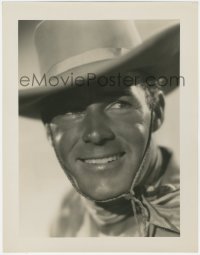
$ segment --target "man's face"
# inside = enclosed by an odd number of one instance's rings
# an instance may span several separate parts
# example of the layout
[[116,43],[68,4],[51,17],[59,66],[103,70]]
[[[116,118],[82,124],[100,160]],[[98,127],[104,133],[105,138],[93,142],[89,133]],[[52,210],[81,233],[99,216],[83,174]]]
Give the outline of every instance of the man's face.
[[146,102],[144,90],[138,86],[133,86],[126,90],[94,90],[96,89],[86,91],[78,89],[61,98],[59,103],[62,107],[62,111],[58,112],[52,119],[49,126],[56,154],[64,170],[72,179],[78,189],[84,194],[95,200],[106,200],[117,196],[129,191],[133,180],[140,165],[146,146],[148,140],[151,117],[151,113]]

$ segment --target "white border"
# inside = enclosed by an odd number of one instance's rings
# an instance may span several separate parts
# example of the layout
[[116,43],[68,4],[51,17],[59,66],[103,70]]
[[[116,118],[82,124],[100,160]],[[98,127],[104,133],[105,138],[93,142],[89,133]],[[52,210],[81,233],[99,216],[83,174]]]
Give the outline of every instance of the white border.
[[[194,140],[192,142],[195,142],[196,135],[196,131],[195,129],[194,135],[193,139],[194,137]],[[26,16],[24,12],[24,15],[23,12],[20,16],[21,19],[21,15],[24,16],[25,15]],[[196,179],[193,180],[195,183],[196,186]],[[182,95],[184,96],[182,97],[186,96],[186,95],[183,95],[184,94],[186,93],[183,93]],[[187,93],[187,97],[188,99],[188,95],[190,94]],[[189,110],[196,110],[196,108],[195,109],[191,109]],[[191,114],[194,114],[194,112],[192,111]],[[38,12],[36,16],[38,16],[39,17]],[[187,20],[187,18],[185,17],[183,18]],[[41,18],[33,18],[35,19],[39,19]],[[24,3],[22,4],[26,5],[26,3]],[[42,20],[44,18],[42,15]],[[180,22],[183,24],[185,22]],[[195,83],[197,81],[194,79]],[[4,150],[5,148],[5,143],[4,145]],[[8,3],[11,4],[13,5],[13,3]],[[196,116],[197,113],[195,113],[195,116]],[[4,119],[4,123],[5,125],[5,121]],[[4,127],[4,131],[5,133],[5,129]],[[189,141],[189,145],[190,143],[191,141]],[[194,77],[192,78],[196,78],[197,77]],[[196,41],[197,40],[193,41],[196,42]],[[195,124],[194,127],[196,127]],[[193,152],[196,153],[196,152],[197,151]],[[163,19],[163,14],[162,17]],[[195,155],[194,156],[196,159]],[[190,18],[192,18],[191,16]],[[19,239],[18,241],[20,241]],[[25,239],[24,241],[26,241]],[[48,3],[47,2],[47,4],[48,4]],[[15,10],[16,12],[16,9]],[[60,14],[59,15],[60,17]],[[30,17],[29,16],[29,18],[30,18]],[[52,18],[53,20],[53,17]],[[146,18],[146,17],[145,16],[145,18]],[[177,18],[177,17],[176,16],[176,18]],[[190,28],[191,28],[191,27],[190,26]],[[6,68],[6,70],[7,70],[7,69]],[[15,76],[15,78],[16,78],[16,77]],[[4,84],[4,86],[5,86],[5,85]],[[5,92],[5,91],[4,90],[4,92]],[[5,118],[5,115],[4,116]],[[191,137],[190,136],[190,138],[191,138]],[[182,147],[183,147],[183,146],[182,145]],[[5,166],[5,165],[4,164],[4,166]],[[196,177],[196,176],[195,175],[195,177]],[[186,191],[185,190],[185,192],[186,192]],[[192,233],[191,232],[191,234],[192,234]],[[162,237],[162,239],[163,239],[163,238]],[[165,239],[165,238],[164,237],[164,239]],[[77,240],[77,239],[76,238],[76,240]],[[85,242],[85,239],[84,240]],[[27,239],[27,241],[28,241],[28,240]],[[137,241],[138,243],[138,240]],[[153,240],[152,241],[153,243]],[[75,244],[76,246],[76,243]],[[184,243],[183,244],[184,246]],[[172,243],[172,245],[173,245],[173,244]],[[26,17],[25,17],[25,18],[26,18]]]

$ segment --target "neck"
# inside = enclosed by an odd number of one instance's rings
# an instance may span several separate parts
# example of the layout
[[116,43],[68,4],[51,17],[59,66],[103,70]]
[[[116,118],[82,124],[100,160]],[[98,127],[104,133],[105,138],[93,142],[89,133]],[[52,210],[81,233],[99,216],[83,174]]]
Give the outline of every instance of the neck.
[[[130,201],[122,197],[106,202],[101,202],[91,201],[83,198],[85,205],[89,212],[92,218],[100,225],[104,225],[118,222],[125,218],[129,217],[129,216],[133,215],[132,205],[131,205]],[[156,182],[159,176],[161,168],[162,160],[160,149],[157,146],[156,147],[152,139],[150,146],[150,152],[147,159],[143,170],[140,175],[136,184],[139,188],[145,185],[150,185]]]

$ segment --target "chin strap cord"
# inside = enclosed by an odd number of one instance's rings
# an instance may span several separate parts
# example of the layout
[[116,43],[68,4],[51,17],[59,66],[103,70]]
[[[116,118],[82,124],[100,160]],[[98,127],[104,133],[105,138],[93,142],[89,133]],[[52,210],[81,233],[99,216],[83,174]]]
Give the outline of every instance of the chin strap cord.
[[[124,195],[124,198],[131,201],[132,208],[134,216],[138,230],[139,234],[139,236],[147,236],[147,222],[148,216],[145,208],[142,203],[136,196],[134,190],[133,192],[133,188],[135,181],[139,176],[139,172],[140,174],[142,170],[146,161],[147,156],[149,152],[149,147],[148,150],[145,155],[142,162],[143,163],[140,168],[140,172],[139,170],[136,177],[134,180],[134,182],[130,191],[130,192]],[[137,205],[140,207],[142,215],[142,220],[144,228],[144,233],[142,230],[139,223],[138,216],[136,208],[136,204]]]
[[[151,119],[150,123],[149,134],[147,143],[143,158],[138,171],[137,172],[130,189],[129,193],[125,194],[124,197],[126,199],[130,200],[131,202],[132,207],[136,223],[138,230],[140,236],[147,236],[147,221],[148,217],[147,212],[144,206],[141,201],[137,198],[135,194],[134,189],[142,173],[149,155],[150,151],[151,134],[152,130],[153,112],[152,110],[151,113]],[[136,207],[137,204],[140,207],[142,215],[142,220],[144,227],[144,233],[142,233],[139,222]]]
[[125,196],[125,199],[132,201],[131,202],[133,212],[135,221],[136,223],[137,229],[138,227],[138,232],[140,237],[143,236],[142,230],[141,230],[139,222],[137,213],[136,208],[136,202],[141,208],[141,206],[143,207],[142,203],[136,198],[134,191],[133,191],[129,193],[128,192]]

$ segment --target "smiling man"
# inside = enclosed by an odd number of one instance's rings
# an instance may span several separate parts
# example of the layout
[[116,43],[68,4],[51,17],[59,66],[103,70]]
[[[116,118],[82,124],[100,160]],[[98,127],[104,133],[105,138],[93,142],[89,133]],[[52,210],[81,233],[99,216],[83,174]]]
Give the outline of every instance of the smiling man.
[[[175,75],[179,77],[179,26],[174,26],[142,43],[136,28],[132,21],[45,21],[40,23],[35,32],[36,43],[41,65],[41,72],[51,79],[56,77],[60,81],[71,75],[78,79],[80,83],[66,85],[61,82],[55,86],[41,86],[20,91],[19,100],[21,115],[29,117],[42,119],[59,162],[74,188],[66,197],[61,208],[60,214],[51,229],[51,236],[179,236],[179,170],[174,161],[171,153],[167,149],[157,146],[151,135],[160,128],[164,120],[164,109],[165,105],[164,94],[170,92],[174,87],[168,83],[163,86],[163,78],[168,81]],[[112,82],[120,75],[125,78],[117,83]],[[93,74],[93,79],[89,84],[88,74]],[[103,84],[99,82],[102,77],[107,82]],[[124,81],[131,81],[135,81],[127,85]]]
[[[152,116],[155,118],[153,127],[151,127],[151,108],[146,101],[146,94],[143,88],[136,86],[132,86],[128,89],[101,89],[95,88],[76,89],[46,100],[46,107],[43,111],[43,119],[50,135],[58,158],[63,168],[70,177],[77,188],[87,196],[96,200],[104,200],[128,192],[142,160],[150,135],[150,130],[155,131],[162,124],[163,118],[164,99],[162,92],[157,92],[157,116]],[[51,113],[50,107],[54,108]],[[73,100],[78,97],[80,100]]]

